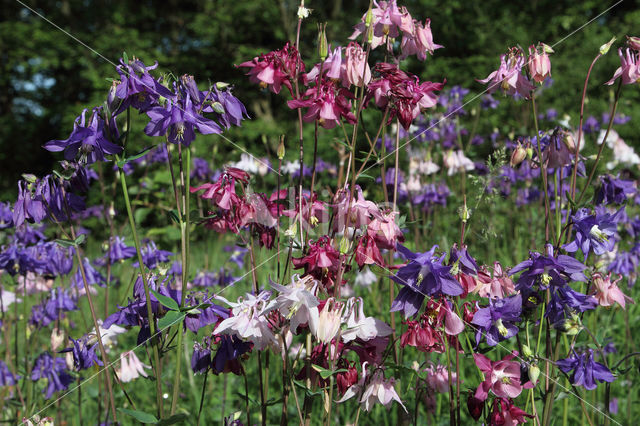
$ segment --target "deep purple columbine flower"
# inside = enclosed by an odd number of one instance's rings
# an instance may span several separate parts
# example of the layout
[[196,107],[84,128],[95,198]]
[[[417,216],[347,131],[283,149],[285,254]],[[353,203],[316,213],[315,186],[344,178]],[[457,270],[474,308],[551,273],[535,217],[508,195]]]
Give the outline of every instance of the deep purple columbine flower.
[[510,276],[522,271],[516,285],[516,290],[532,290],[534,285],[538,284],[541,289],[547,289],[550,285],[557,286],[562,286],[569,281],[586,281],[587,279],[583,272],[586,266],[572,257],[565,255],[554,256],[553,248],[549,243],[546,248],[546,256],[536,252],[530,252],[530,259],[524,261],[517,265],[508,272]]
[[182,144],[185,146],[189,146],[196,136],[194,128],[202,134],[219,134],[223,132],[218,124],[211,120],[201,116],[194,106],[188,93],[186,98],[178,101],[168,101],[166,106],[157,106],[150,109],[146,113],[151,120],[144,129],[145,133],[150,136],[163,136],[168,135],[168,141],[175,144]]
[[47,378],[47,388],[42,390],[46,393],[46,399],[48,399],[52,396],[54,392],[60,391],[68,389],[68,386],[75,380],[68,372],[66,368],[66,363],[65,359],[60,357],[54,358],[47,352],[43,352],[36,360],[31,375],[31,381],[37,381],[43,378]]
[[142,112],[145,112],[157,104],[159,98],[162,97],[169,99],[175,97],[173,93],[147,72],[158,67],[157,60],[154,65],[146,67],[143,62],[135,58],[127,64],[123,59],[119,59],[121,64],[117,66],[117,71],[120,76],[120,80],[115,89],[115,97],[122,100],[113,114],[117,115],[124,111],[130,106]]
[[18,183],[18,197],[13,209],[13,223],[16,228],[26,221],[40,223],[47,215],[46,207],[44,202],[42,185],[34,177],[28,181],[21,179]]
[[192,165],[190,177],[193,182],[200,182],[204,183],[209,181],[212,175],[212,171],[209,166],[209,163],[205,159],[197,157],[192,157]]
[[217,323],[219,320],[228,318],[230,314],[228,309],[215,304],[212,302],[212,298],[205,293],[199,295],[192,293],[186,296],[185,300],[186,306],[196,306],[202,303],[208,304],[211,306],[198,308],[200,312],[196,314],[188,314],[185,318],[184,323],[186,328],[197,334],[199,329],[208,325]]
[[60,352],[67,352],[71,351],[73,355],[73,359],[75,370],[78,371],[84,370],[90,368],[95,364],[103,366],[102,362],[98,357],[95,351],[98,343],[94,343],[92,346],[88,346],[84,339],[73,340],[70,336],[69,339],[73,344],[73,348],[69,348]]
[[597,132],[600,130],[600,124],[597,119],[593,116],[589,116],[585,121],[583,125],[583,130],[585,134],[589,134]]
[[0,229],[4,229],[9,228],[13,226],[13,216],[12,207],[9,202],[2,202],[0,205]]
[[454,243],[450,251],[449,264],[455,267],[452,269],[457,269],[458,271],[468,275],[477,275],[478,270],[478,266],[475,260],[468,252],[466,246],[464,246],[460,249],[458,249],[457,243]]
[[213,359],[213,371],[217,374],[229,370],[233,371],[235,369],[230,364],[245,353],[251,350],[252,346],[252,343],[244,341],[235,335],[221,335],[215,337],[220,340],[220,345]]
[[[74,160],[80,154],[79,161],[83,164],[91,164],[96,162],[105,160],[105,155],[118,154],[122,152],[123,148],[111,142],[111,136],[118,138],[114,120],[107,125],[102,117],[102,107],[95,107],[87,123],[85,116],[88,109],[84,109],[80,116],[77,117],[74,124],[74,128],[68,139],[64,140],[52,140],[46,143],[43,147],[48,150],[54,152],[64,151],[64,158],[69,161]],[[109,135],[109,129],[114,132],[117,134]]]
[[191,362],[191,367],[194,374],[201,374],[206,372],[210,368],[212,363],[211,356],[211,350],[206,346],[204,346],[196,342],[194,346]]
[[607,367],[600,363],[594,361],[593,356],[593,351],[589,349],[580,354],[575,352],[568,358],[557,361],[556,363],[560,370],[567,374],[573,370],[570,379],[571,383],[575,386],[582,386],[589,391],[597,388],[596,380],[600,382],[613,382],[616,378]]
[[418,312],[426,296],[437,297],[444,295],[456,296],[463,293],[463,288],[450,273],[451,267],[443,265],[445,255],[435,257],[435,251],[438,246],[434,245],[428,252],[420,253],[414,253],[399,243],[396,248],[403,256],[409,260],[408,264],[398,270],[397,274],[390,278],[403,286],[396,298],[392,304],[391,311],[403,311],[405,318],[409,318]]
[[20,377],[19,375],[14,375],[9,369],[5,362],[0,361],[0,387],[8,386],[12,386],[16,384]]
[[574,240],[562,247],[568,252],[576,252],[579,248],[586,257],[591,250],[597,255],[601,255],[613,250],[615,245],[617,234],[617,224],[620,220],[620,216],[624,213],[624,206],[615,213],[590,214],[589,210],[585,208],[579,210],[571,218],[574,224],[574,228],[576,232]]
[[476,334],[476,344],[477,346],[485,335],[488,346],[495,346],[499,342],[510,338],[518,333],[518,327],[513,323],[521,321],[522,301],[522,296],[519,294],[501,299],[489,299],[489,306],[478,310],[475,314],[471,323],[477,326],[478,330]]
[[[167,251],[158,249],[154,241],[149,241],[146,246],[141,249],[143,261],[143,263],[147,268],[151,269],[155,269],[159,263],[165,263],[170,260],[170,256],[174,256],[174,253]],[[132,264],[133,268],[138,268],[139,266],[137,261]]]
[[230,259],[229,257],[229,262],[235,263],[239,269],[244,268],[244,258],[248,252],[248,248],[239,246],[235,246],[225,246],[223,250],[226,252],[232,252]]
[[61,276],[69,274],[73,266],[73,260],[74,248],[72,247],[64,248],[54,242],[50,242],[43,244],[47,251],[47,260],[45,266],[46,273],[53,276]]
[[628,196],[635,194],[637,190],[633,181],[624,180],[616,178],[610,175],[600,176],[601,186],[596,193],[594,200],[595,204],[621,204],[627,200]]
[[574,290],[568,284],[554,289],[553,289],[549,303],[545,315],[552,324],[557,327],[561,325],[567,317],[576,312],[583,312],[595,309],[598,305],[597,299],[593,296],[584,294]]

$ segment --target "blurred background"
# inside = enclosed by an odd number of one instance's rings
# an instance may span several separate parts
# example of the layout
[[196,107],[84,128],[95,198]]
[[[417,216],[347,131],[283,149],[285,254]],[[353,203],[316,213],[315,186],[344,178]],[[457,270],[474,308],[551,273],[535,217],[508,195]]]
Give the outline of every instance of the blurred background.
[[[148,65],[158,60],[160,72],[193,75],[203,88],[208,82],[225,81],[235,86],[234,94],[245,103],[252,119],[226,135],[257,156],[268,156],[274,152],[280,134],[294,138],[297,114],[286,107],[287,92],[276,96],[251,84],[236,65],[261,53],[280,48],[286,41],[295,39],[297,1],[286,0],[216,1],[177,1],[24,0],[25,4],[73,35],[116,64],[123,52],[141,59]],[[416,20],[430,18],[435,43],[444,45],[423,63],[411,58],[407,68],[425,80],[440,81],[446,78],[448,87],[459,85],[472,90],[468,99],[485,88],[474,80],[484,78],[499,65],[499,58],[510,46],[519,45],[524,48],[541,41],[554,46],[555,54],[551,57],[553,82],[539,101],[540,112],[554,107],[561,118],[568,113],[572,125],[577,126],[581,91],[588,67],[599,47],[615,35],[620,43],[626,34],[637,35],[640,12],[637,1],[623,1],[582,29],[577,29],[617,2],[597,0],[575,1],[525,1],[405,0],[398,3],[406,6]],[[110,85],[109,79],[117,77],[114,66],[36,15],[16,0],[2,0],[0,21],[0,200],[14,200],[16,193],[16,182],[22,173],[44,174],[51,171],[56,157],[40,147],[50,139],[67,139],[75,120],[82,110],[103,103]],[[306,1],[313,14],[303,23],[300,49],[308,70],[318,61],[316,42],[318,23],[327,22],[328,41],[333,45],[346,45],[348,36],[369,5],[365,0]],[[603,85],[620,64],[614,49],[597,64],[592,75],[586,114],[600,117],[608,108],[613,88]],[[638,146],[640,110],[634,107],[640,96],[635,87],[624,91],[618,111],[633,118],[618,130],[630,146]],[[515,113],[510,102],[505,102],[483,125],[488,129],[499,127],[507,133],[512,129],[516,131],[529,106],[524,102],[522,114]],[[233,146],[216,139],[216,154],[233,151]],[[321,144],[320,154],[330,158],[331,144]]]

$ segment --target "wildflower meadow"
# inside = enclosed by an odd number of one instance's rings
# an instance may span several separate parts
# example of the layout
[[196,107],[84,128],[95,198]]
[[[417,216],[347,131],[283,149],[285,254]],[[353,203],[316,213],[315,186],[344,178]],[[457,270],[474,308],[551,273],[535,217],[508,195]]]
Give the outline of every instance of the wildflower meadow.
[[[437,65],[449,47],[440,38],[429,10],[401,0],[362,1],[343,38],[318,16],[314,2],[282,2],[283,27],[291,32],[277,48],[251,52],[236,45],[242,60],[219,58],[216,66],[234,77],[222,81],[215,73],[197,78],[189,73],[190,60],[169,70],[149,52],[118,43],[119,57],[110,59],[46,17],[46,11],[21,2],[14,7],[110,67],[92,88],[100,100],[76,102],[69,125],[56,125],[54,137],[38,141],[39,155],[20,148],[20,133],[0,143],[16,145],[21,156],[49,155],[53,160],[45,174],[25,168],[0,199],[0,422],[33,425],[183,424],[188,425],[384,425],[634,425],[640,412],[640,350],[634,341],[640,330],[636,283],[640,258],[640,144],[634,121],[640,76],[640,33],[608,33],[577,62],[560,38],[505,45],[485,61],[492,65],[454,71],[455,61]],[[563,78],[577,83],[557,106],[549,101]],[[602,26],[609,10],[604,6],[580,24]],[[567,37],[579,37],[579,26],[567,28]],[[253,31],[229,22],[231,32]],[[24,102],[32,118],[43,114]]]

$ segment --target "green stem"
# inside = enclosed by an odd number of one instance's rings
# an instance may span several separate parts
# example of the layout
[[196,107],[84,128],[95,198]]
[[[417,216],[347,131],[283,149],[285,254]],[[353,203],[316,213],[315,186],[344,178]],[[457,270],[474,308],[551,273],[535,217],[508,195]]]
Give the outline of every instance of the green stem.
[[540,142],[539,126],[538,126],[536,106],[534,93],[532,91],[531,96],[532,108],[533,112],[534,124],[536,133],[537,151],[538,160],[540,164],[540,168],[543,182],[543,189],[545,205],[545,243],[549,243],[549,225],[550,207],[548,191],[547,174],[547,170],[542,158],[542,154]]
[[[119,169],[120,180],[130,225],[136,249],[140,273],[144,288],[147,311],[147,318],[149,323],[151,344],[153,353],[154,363],[154,373],[156,377],[156,398],[158,419],[162,419],[163,411],[162,387],[160,359],[157,345],[154,340],[156,339],[156,325],[152,310],[148,281],[144,269],[144,264],[142,256],[140,241],[137,230],[130,200],[124,170]],[[116,156],[117,161],[120,161],[120,157]]]

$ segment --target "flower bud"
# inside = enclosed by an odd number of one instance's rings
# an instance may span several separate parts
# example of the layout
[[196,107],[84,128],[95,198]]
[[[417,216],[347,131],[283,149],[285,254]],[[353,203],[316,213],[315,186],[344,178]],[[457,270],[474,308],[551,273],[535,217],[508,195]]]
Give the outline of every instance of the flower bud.
[[321,61],[325,61],[328,54],[328,44],[326,34],[326,23],[324,24],[318,24],[318,51]]
[[604,44],[600,47],[599,52],[602,55],[606,55],[610,49],[613,43],[614,43],[616,39],[615,35],[608,43]]
[[[529,72],[532,78],[537,82],[542,83],[548,75],[549,77],[551,66],[547,50],[551,48],[541,42],[538,47],[530,46],[529,49]],[[541,46],[542,53],[539,52]]]
[[540,373],[540,369],[537,365],[533,364],[529,366],[528,371],[528,376],[530,381],[534,384],[536,383],[539,377]]
[[51,341],[51,346],[52,352],[56,352],[62,345],[65,341],[64,332],[60,330],[57,327],[52,330],[50,341]]
[[349,249],[349,243],[348,239],[343,237],[340,242],[339,247],[339,249],[340,253],[345,255],[348,253]]
[[65,360],[67,368],[67,369],[72,371],[75,370],[74,361],[74,357],[72,352],[66,352],[65,356]]
[[284,137],[281,137],[280,140],[277,150],[277,155],[279,160],[281,160],[284,158],[285,154],[285,150]]
[[531,349],[528,345],[524,344],[522,347],[522,351],[524,356],[528,358],[532,356],[533,354],[533,353]]
[[512,153],[510,160],[510,165],[512,168],[520,164],[527,157],[527,153],[526,149],[522,147],[522,146],[519,142],[518,145],[514,151]]
[[575,154],[576,150],[576,145],[573,136],[571,132],[565,131],[564,133],[563,131],[563,136],[562,140],[565,145],[571,153]]
[[572,313],[570,318],[565,319],[560,325],[560,330],[564,333],[570,336],[575,336],[581,331],[583,327],[580,320],[580,317],[574,313]]

